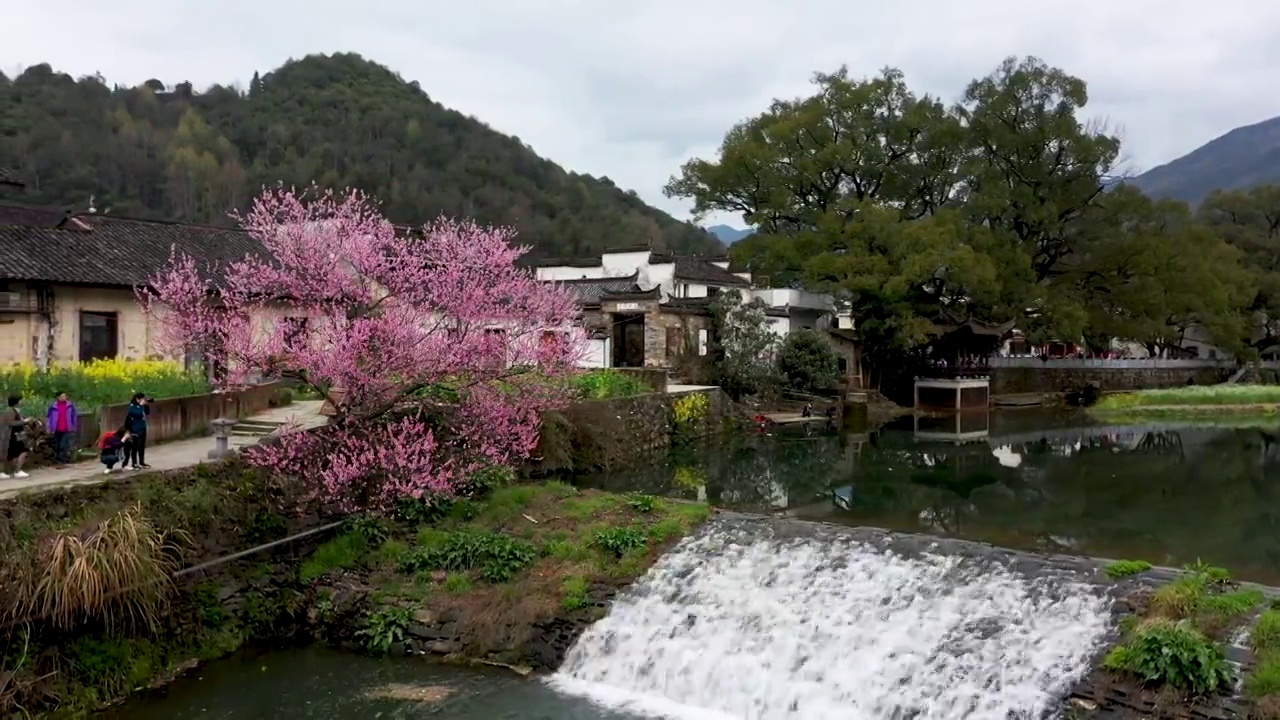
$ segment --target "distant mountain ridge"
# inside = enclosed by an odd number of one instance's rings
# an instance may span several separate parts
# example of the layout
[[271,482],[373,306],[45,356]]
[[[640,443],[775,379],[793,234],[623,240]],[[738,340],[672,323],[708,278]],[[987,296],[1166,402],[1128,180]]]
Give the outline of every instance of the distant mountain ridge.
[[1280,184],[1280,116],[1262,122],[1234,129],[1182,157],[1149,170],[1126,182],[1154,197],[1178,199],[1196,205],[1215,189],[1241,189],[1267,184]]
[[726,244],[731,244],[748,236],[755,232],[751,229],[741,229],[726,225],[721,224],[712,226],[706,228],[706,230],[714,235],[720,240]]
[[245,208],[259,187],[280,183],[298,187],[359,188],[377,198],[386,216],[404,225],[422,225],[440,216],[469,218],[483,224],[514,227],[532,257],[593,257],[610,248],[648,245],[657,251],[685,255],[722,254],[724,244],[695,224],[675,219],[609,179],[572,172],[536,154],[526,143],[432,100],[420,86],[359,55],[338,53],[292,60],[264,75],[255,74],[247,91],[218,84],[198,93],[185,81],[171,87],[156,78],[136,87],[110,86],[96,75],[75,79],[44,64],[32,65],[14,79],[0,73],[0,163],[27,185],[5,194],[5,200],[28,205],[84,205],[92,195],[99,208],[112,208],[117,216],[231,225],[228,211]]

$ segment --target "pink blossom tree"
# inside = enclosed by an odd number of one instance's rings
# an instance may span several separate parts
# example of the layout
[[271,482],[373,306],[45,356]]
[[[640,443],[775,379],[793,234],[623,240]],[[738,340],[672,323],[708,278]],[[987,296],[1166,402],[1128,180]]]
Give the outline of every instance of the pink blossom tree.
[[334,416],[320,432],[285,431],[278,442],[253,449],[247,459],[281,474],[311,482],[321,497],[353,507],[385,506],[398,498],[455,494],[477,471],[526,458],[537,442],[541,413],[565,403],[571,394],[565,379],[585,346],[573,323],[578,309],[570,291],[540,281],[514,263],[528,249],[512,245],[513,230],[444,219],[413,233],[397,230],[362,193],[266,191],[239,221],[264,251],[221,267],[202,266],[198,259],[176,254],[139,294],[144,310],[158,320],[160,349],[170,353],[197,353],[220,369],[217,383],[232,388],[262,377],[290,377],[330,398]]

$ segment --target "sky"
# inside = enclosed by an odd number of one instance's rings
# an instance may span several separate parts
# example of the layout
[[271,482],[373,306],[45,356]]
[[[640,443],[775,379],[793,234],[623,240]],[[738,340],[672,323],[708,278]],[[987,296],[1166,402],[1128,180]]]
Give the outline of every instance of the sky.
[[[606,177],[679,218],[689,218],[690,202],[663,197],[662,186],[691,157],[713,158],[726,130],[765,109],[771,99],[808,95],[812,73],[848,65],[854,76],[872,76],[886,65],[902,69],[914,90],[955,102],[971,79],[988,74],[1008,55],[1034,55],[1089,82],[1088,117],[1105,120],[1123,138],[1125,169],[1136,172],[1170,161],[1232,129],[1280,115],[1280,95],[1271,90],[1280,72],[1280,3],[1257,0],[1077,0],[1073,3],[1030,3],[1025,0],[912,0],[899,4],[861,0],[594,0],[361,0],[223,0],[217,3],[189,0],[46,0],[9,3],[5,9],[0,68],[8,74],[42,61],[75,76],[100,73],[111,83],[133,85],[155,77],[170,85],[189,80],[198,90],[214,83],[247,85],[250,77],[311,53],[356,52],[418,82],[432,98],[518,137],[540,154],[572,170]],[[740,217],[718,215],[703,221],[742,226]]]

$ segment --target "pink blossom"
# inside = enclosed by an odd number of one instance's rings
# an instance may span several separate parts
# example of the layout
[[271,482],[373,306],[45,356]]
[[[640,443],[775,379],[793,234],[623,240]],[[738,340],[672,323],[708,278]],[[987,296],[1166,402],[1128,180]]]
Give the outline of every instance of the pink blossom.
[[278,445],[249,454],[254,462],[315,483],[318,493],[349,504],[384,504],[397,498],[449,493],[478,468],[525,459],[536,443],[541,413],[566,403],[570,393],[562,379],[576,364],[585,347],[583,334],[574,327],[578,309],[572,292],[538,280],[515,262],[528,249],[513,245],[513,230],[483,227],[469,221],[440,220],[415,233],[399,232],[362,193],[265,191],[239,222],[267,251],[214,269],[177,253],[138,295],[145,311],[159,320],[159,349],[170,354],[196,352],[222,369],[218,382],[232,387],[263,377],[293,378],[326,394],[343,389],[332,427],[316,434],[286,433]]

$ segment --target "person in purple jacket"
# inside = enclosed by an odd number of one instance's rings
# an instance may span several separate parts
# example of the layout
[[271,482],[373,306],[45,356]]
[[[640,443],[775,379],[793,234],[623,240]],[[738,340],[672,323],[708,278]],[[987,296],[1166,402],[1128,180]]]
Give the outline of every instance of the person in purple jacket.
[[79,423],[78,411],[74,403],[70,401],[67,392],[61,392],[49,408],[47,416],[46,428],[48,432],[52,433],[55,461],[58,468],[66,467],[71,461],[72,451],[75,439],[78,435]]

